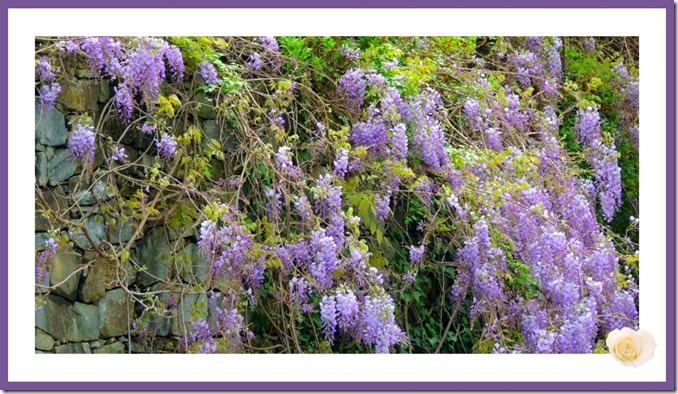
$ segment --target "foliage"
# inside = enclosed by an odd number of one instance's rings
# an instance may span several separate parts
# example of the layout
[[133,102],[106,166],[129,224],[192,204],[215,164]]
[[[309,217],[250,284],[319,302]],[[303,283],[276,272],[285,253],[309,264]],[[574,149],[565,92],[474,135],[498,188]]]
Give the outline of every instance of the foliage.
[[[121,245],[104,241],[90,249],[123,267],[129,262],[138,275],[147,268],[131,250],[149,229],[159,225],[197,245],[200,256],[186,257],[173,247],[172,264],[190,266],[201,259],[208,263],[205,281],[189,281],[179,270],[149,287],[137,281],[129,291],[137,301],[136,338],[153,339],[156,319],[177,315],[183,304],[174,294],[199,296],[177,347],[184,352],[415,353],[519,352],[590,353],[609,330],[638,324],[638,97],[637,60],[619,51],[615,39],[539,37],[124,37],[74,37],[53,39],[36,54],[36,94],[43,112],[54,106],[66,72],[85,65],[96,77],[110,82],[114,92],[95,121],[84,116],[68,142],[83,170],[82,182],[103,180],[116,197],[113,203],[99,203],[99,212],[110,227],[125,221],[134,225],[134,237]],[[45,207],[54,234],[36,269],[36,286],[46,287],[45,275],[58,243],[63,247],[86,225],[86,217],[71,219],[54,215]],[[206,129],[205,117],[215,119],[218,133]]]

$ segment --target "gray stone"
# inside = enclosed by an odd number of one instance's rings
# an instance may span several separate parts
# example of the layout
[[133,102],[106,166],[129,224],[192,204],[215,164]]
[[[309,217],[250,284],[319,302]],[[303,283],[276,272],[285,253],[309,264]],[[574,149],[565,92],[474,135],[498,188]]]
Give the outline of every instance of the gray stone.
[[125,265],[125,269],[118,272],[118,262],[114,260],[97,257],[92,264],[91,268],[86,276],[79,289],[79,299],[86,303],[91,303],[96,301],[104,295],[106,291],[114,288],[118,286],[118,277],[128,286],[131,284],[133,275],[125,273],[132,270],[131,265],[128,261]]
[[145,167],[153,167],[153,164],[155,160],[154,156],[147,154],[142,154],[141,159],[141,165]]
[[102,179],[92,184],[88,182],[83,182],[78,178],[71,178],[69,181],[69,188],[71,191],[73,199],[77,204],[87,206],[92,205],[98,202],[107,200],[113,197],[114,193],[110,191],[106,184]]
[[[190,330],[192,318],[196,313],[201,315],[206,316],[208,312],[208,300],[206,295],[188,294],[183,297],[179,302],[178,315],[171,318],[170,331],[171,335],[181,336],[184,335],[184,327]],[[175,295],[178,300],[181,295]]]
[[35,110],[35,142],[47,146],[60,146],[65,144],[67,139],[68,131],[66,128],[65,118],[62,112],[54,108],[50,110],[41,111],[40,105],[36,105]]
[[51,160],[53,158],[56,151],[56,149],[52,147],[47,147],[45,150],[46,156],[48,160]]
[[209,146],[209,141],[212,139],[219,141],[222,146],[222,149],[232,150],[236,148],[235,138],[232,132],[230,132],[224,128],[220,127],[214,120],[206,120],[203,124],[203,128],[204,136],[201,142],[202,147],[205,149]]
[[210,264],[201,253],[199,253],[198,248],[196,244],[190,243],[177,254],[177,265],[180,276],[184,282],[192,284],[203,284],[206,282],[210,269]]
[[46,299],[44,304],[36,312],[35,322],[36,326],[60,342],[67,342],[73,339],[76,326],[73,314],[71,310],[72,305],[62,298],[57,296],[50,295]]
[[77,78],[82,79],[92,79],[97,77],[97,74],[88,68],[82,68],[76,70],[76,74]]
[[39,252],[45,249],[45,242],[50,238],[49,234],[45,233],[36,233],[35,236],[35,247],[37,252]]
[[101,347],[101,343],[98,341],[93,341],[89,343],[90,347],[90,349],[94,350],[95,349],[99,349]]
[[63,345],[54,347],[57,354],[89,354],[91,353],[89,345],[86,341],[82,343],[70,343]]
[[195,97],[197,113],[199,118],[206,119],[216,119],[216,113],[215,109],[214,104],[208,97],[205,93],[199,92]]
[[220,140],[220,129],[218,124],[213,120],[208,120],[203,123],[203,127],[205,135],[205,138],[202,140],[213,139]]
[[48,161],[47,167],[48,179],[52,185],[65,181],[75,174],[78,165],[77,161],[70,156],[69,150],[65,149],[56,150],[54,157]]
[[81,273],[79,272],[73,274],[79,264],[80,256],[72,251],[61,249],[55,255],[52,262],[50,274],[50,284],[52,287],[56,286],[55,290],[55,294],[59,295],[72,302],[76,298],[79,280]]
[[185,238],[191,237],[195,235],[192,227],[193,226],[189,225],[187,226],[175,228],[171,227],[167,227],[167,232],[169,236],[170,241],[176,241]]
[[114,342],[114,343],[106,345],[98,349],[93,350],[93,353],[98,354],[124,354],[125,352],[125,345],[121,342]]
[[131,352],[134,353],[138,353],[145,354],[150,353],[151,348],[150,350],[149,346],[144,342],[142,341],[132,341],[131,344]]
[[97,109],[97,103],[99,92],[98,82],[95,80],[81,80],[64,79],[60,81],[61,91],[57,98],[57,102],[64,106],[65,108],[79,112],[94,111]]
[[[43,211],[47,210],[55,212],[55,213],[64,211],[68,207],[66,199],[62,196],[63,191],[58,188],[52,189],[40,189],[40,191],[42,198],[36,198],[35,205],[35,221],[36,231],[47,231],[51,229],[52,224],[45,215]],[[46,206],[40,205],[42,204],[42,200],[45,200]]]
[[78,332],[82,334],[83,340],[90,340],[97,339],[99,335],[100,317],[100,312],[98,307],[94,305],[89,305],[76,302],[72,308],[72,312],[74,313]]
[[123,289],[119,288],[108,292],[97,302],[99,309],[99,333],[101,338],[108,338],[126,334],[133,318],[133,302],[129,300],[128,295]]
[[166,236],[164,229],[161,227],[156,227],[148,232],[144,238],[139,242],[138,251],[139,263],[147,268],[143,271],[139,272],[139,279],[141,284],[146,287],[163,280],[169,279],[172,269],[172,250]]
[[100,103],[105,103],[109,100],[110,94],[110,84],[109,80],[105,79],[102,79],[99,84],[99,88],[98,101]]
[[132,237],[135,231],[135,227],[131,224],[129,220],[126,219],[122,221],[110,226],[109,229],[109,241],[113,244],[122,244],[128,242]]
[[53,350],[55,342],[53,338],[43,331],[36,328],[35,333],[35,348],[39,350],[48,351]]
[[36,327],[42,330],[60,343],[90,341],[99,339],[99,333],[98,324],[99,316],[98,307],[91,305],[79,304],[73,305],[61,297],[54,295],[48,295],[43,306],[36,311],[35,320]]
[[221,292],[217,292],[214,296],[214,302],[208,302],[208,319],[210,331],[216,332],[217,328],[217,324],[219,319],[218,314],[218,308],[224,309],[224,302],[225,298]]
[[[104,226],[104,220],[102,216],[97,215],[88,217],[85,225],[90,237],[95,244],[99,244],[107,239],[106,230]],[[74,238],[76,245],[85,250],[92,248],[93,246],[87,238],[82,230],[76,232]]]
[[[170,315],[164,315],[164,309],[168,307],[170,293],[164,292],[156,296],[154,303],[159,302],[161,307],[156,310],[152,309],[146,309],[142,310],[138,319],[137,333],[141,336],[154,337],[161,336],[165,336],[169,334],[170,326]],[[151,287],[151,291],[161,291],[165,289],[165,284],[159,283]],[[177,295],[171,296],[176,300]]]
[[35,171],[36,181],[38,185],[42,187],[46,186],[48,181],[47,166],[47,162],[48,162],[46,153],[39,152],[35,154]]

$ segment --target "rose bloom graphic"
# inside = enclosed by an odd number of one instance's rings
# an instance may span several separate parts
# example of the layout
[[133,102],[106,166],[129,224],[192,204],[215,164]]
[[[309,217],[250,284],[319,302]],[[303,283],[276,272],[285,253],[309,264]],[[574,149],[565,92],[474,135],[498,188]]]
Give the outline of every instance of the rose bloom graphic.
[[654,339],[650,333],[644,330],[640,330],[636,331],[628,327],[620,329],[616,329],[610,332],[606,340],[607,346],[612,356],[626,366],[638,367],[653,357],[656,346]]

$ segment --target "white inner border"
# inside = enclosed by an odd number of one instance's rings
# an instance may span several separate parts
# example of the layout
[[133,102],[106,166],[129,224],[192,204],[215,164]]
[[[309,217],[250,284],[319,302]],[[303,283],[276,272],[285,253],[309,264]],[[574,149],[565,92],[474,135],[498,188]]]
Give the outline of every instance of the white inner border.
[[[9,381],[396,381],[666,381],[666,264],[665,251],[666,217],[665,207],[666,81],[666,18],[664,9],[343,9],[275,9],[271,10],[219,9],[97,9],[9,9],[9,16],[9,172],[9,311]],[[34,211],[34,188],[33,163],[34,125],[33,87],[34,37],[39,35],[271,35],[482,35],[547,35],[640,36],[641,48],[641,195],[643,264],[640,288],[641,327],[651,332],[658,344],[655,357],[641,368],[627,368],[606,355],[205,355],[68,355],[50,356],[34,354],[33,279],[33,221],[28,213]]]

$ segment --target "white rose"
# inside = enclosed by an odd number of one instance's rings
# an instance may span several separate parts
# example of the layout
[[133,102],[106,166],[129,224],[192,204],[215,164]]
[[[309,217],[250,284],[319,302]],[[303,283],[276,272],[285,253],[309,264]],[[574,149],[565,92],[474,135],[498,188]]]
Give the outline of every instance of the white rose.
[[616,329],[610,332],[607,336],[606,343],[611,355],[623,364],[627,366],[637,367],[643,364],[654,356],[654,351],[657,346],[651,334],[644,330],[640,330],[636,331],[628,327],[625,327],[620,330]]

